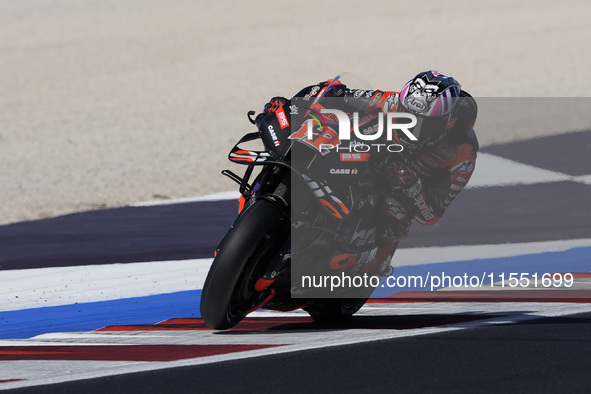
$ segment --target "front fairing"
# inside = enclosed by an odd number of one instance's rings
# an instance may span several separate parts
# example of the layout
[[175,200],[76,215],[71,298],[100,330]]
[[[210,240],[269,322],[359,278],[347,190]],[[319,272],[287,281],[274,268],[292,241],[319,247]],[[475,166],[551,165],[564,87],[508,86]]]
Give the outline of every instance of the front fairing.
[[259,127],[260,137],[265,147],[276,160],[281,160],[286,156],[290,149],[293,141],[289,139],[291,132],[290,114],[283,108],[281,108],[273,114],[267,115]]
[[319,91],[313,95],[306,94],[302,97],[292,97],[291,104],[297,108],[297,114],[292,114],[290,119],[292,132],[290,136],[291,143],[291,166],[304,176],[308,187],[324,207],[335,217],[340,219],[349,214],[360,194],[369,189],[368,184],[374,181],[368,166],[370,154],[356,149],[354,140],[348,141],[340,141],[338,119],[327,111],[338,109],[348,116],[358,109],[347,106],[346,96],[352,87],[369,91],[369,84],[356,75],[344,73],[337,76],[326,83],[309,89]]

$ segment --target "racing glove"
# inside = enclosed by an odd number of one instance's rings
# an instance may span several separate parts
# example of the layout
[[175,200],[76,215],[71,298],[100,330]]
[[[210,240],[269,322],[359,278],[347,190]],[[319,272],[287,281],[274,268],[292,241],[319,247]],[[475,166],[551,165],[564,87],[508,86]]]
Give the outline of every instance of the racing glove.
[[277,96],[270,99],[270,101],[264,105],[262,112],[256,116],[255,120],[255,124],[259,127],[262,122],[263,118],[268,115],[275,113],[279,108],[286,104],[289,100],[286,98]]
[[274,97],[264,106],[263,113],[268,114],[274,113],[288,101],[288,99],[283,97]]
[[391,188],[396,191],[400,191],[408,198],[413,199],[421,193],[422,184],[421,180],[415,171],[414,171],[405,164],[397,162],[387,164],[384,172],[388,183]]

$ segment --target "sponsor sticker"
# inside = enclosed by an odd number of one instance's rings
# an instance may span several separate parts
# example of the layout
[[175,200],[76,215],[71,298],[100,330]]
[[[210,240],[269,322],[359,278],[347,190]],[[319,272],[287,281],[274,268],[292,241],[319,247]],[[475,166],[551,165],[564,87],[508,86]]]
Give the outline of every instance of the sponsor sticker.
[[275,111],[281,129],[285,129],[285,128],[289,127],[289,123],[284,110],[281,106],[276,112]]
[[369,161],[370,155],[370,153],[340,153],[340,158],[341,162],[365,162]]

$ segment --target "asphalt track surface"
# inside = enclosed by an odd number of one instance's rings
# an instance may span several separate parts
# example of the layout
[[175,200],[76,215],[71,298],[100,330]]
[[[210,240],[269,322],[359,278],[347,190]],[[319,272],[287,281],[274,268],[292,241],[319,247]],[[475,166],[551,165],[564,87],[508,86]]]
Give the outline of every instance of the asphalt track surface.
[[[280,326],[303,337],[319,332],[341,334],[350,329],[398,329],[403,331],[432,326],[461,324],[496,317],[497,323],[467,326],[460,330],[321,348],[211,363],[17,389],[16,392],[213,392],[257,391],[262,392],[342,391],[347,392],[391,391],[410,392],[546,392],[587,391],[591,381],[588,369],[591,364],[591,313],[545,318],[503,321],[503,307],[493,315],[472,312],[388,315],[357,316],[347,323],[324,326],[298,322]],[[218,201],[147,207],[132,207],[89,212],[0,227],[1,270],[10,270],[57,266],[96,265],[211,257],[211,253],[235,216],[236,202]],[[591,197],[591,184],[565,179],[559,181],[465,190],[458,198],[441,223],[431,228],[414,225],[404,247],[498,244],[591,238],[591,211],[587,208]],[[591,175],[591,131],[485,148],[483,152],[574,177]],[[258,330],[242,332],[243,336],[257,336]],[[239,337],[239,331],[228,334]]]
[[518,324],[492,326],[439,334],[283,354],[198,366],[148,372],[15,390],[24,393],[42,392],[47,393],[158,393],[173,392],[184,393],[207,392],[223,393],[246,392],[275,392],[290,393],[313,392],[438,392],[447,393],[514,392],[549,393],[588,392],[591,381],[589,371],[591,347],[589,337],[591,330],[591,313],[566,317],[540,319]]

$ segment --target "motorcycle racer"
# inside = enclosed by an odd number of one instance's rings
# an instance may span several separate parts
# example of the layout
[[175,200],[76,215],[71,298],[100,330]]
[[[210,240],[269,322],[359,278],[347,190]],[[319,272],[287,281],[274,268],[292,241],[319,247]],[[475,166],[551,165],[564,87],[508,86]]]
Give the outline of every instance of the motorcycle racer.
[[[404,148],[399,154],[386,151],[372,152],[368,159],[370,167],[383,181],[386,190],[377,206],[383,220],[378,227],[376,241],[378,248],[376,253],[364,261],[357,261],[366,273],[389,262],[399,242],[407,236],[413,219],[424,225],[432,225],[438,222],[447,208],[467,184],[474,170],[479,145],[473,128],[477,115],[477,106],[475,101],[454,78],[436,71],[426,71],[418,74],[405,84],[400,92],[390,91],[350,89],[344,85],[331,80],[306,87],[293,97],[312,102],[318,96],[339,98],[342,109],[346,112],[359,112],[359,132],[370,135],[378,129],[380,117],[384,114],[392,112],[401,112],[415,115],[417,122],[411,130],[416,140],[412,139],[399,129],[394,129],[393,139]],[[278,129],[289,123],[286,116],[297,111],[291,100],[284,97],[273,97],[264,107],[262,113],[257,116],[256,123],[260,130],[274,124]]]

